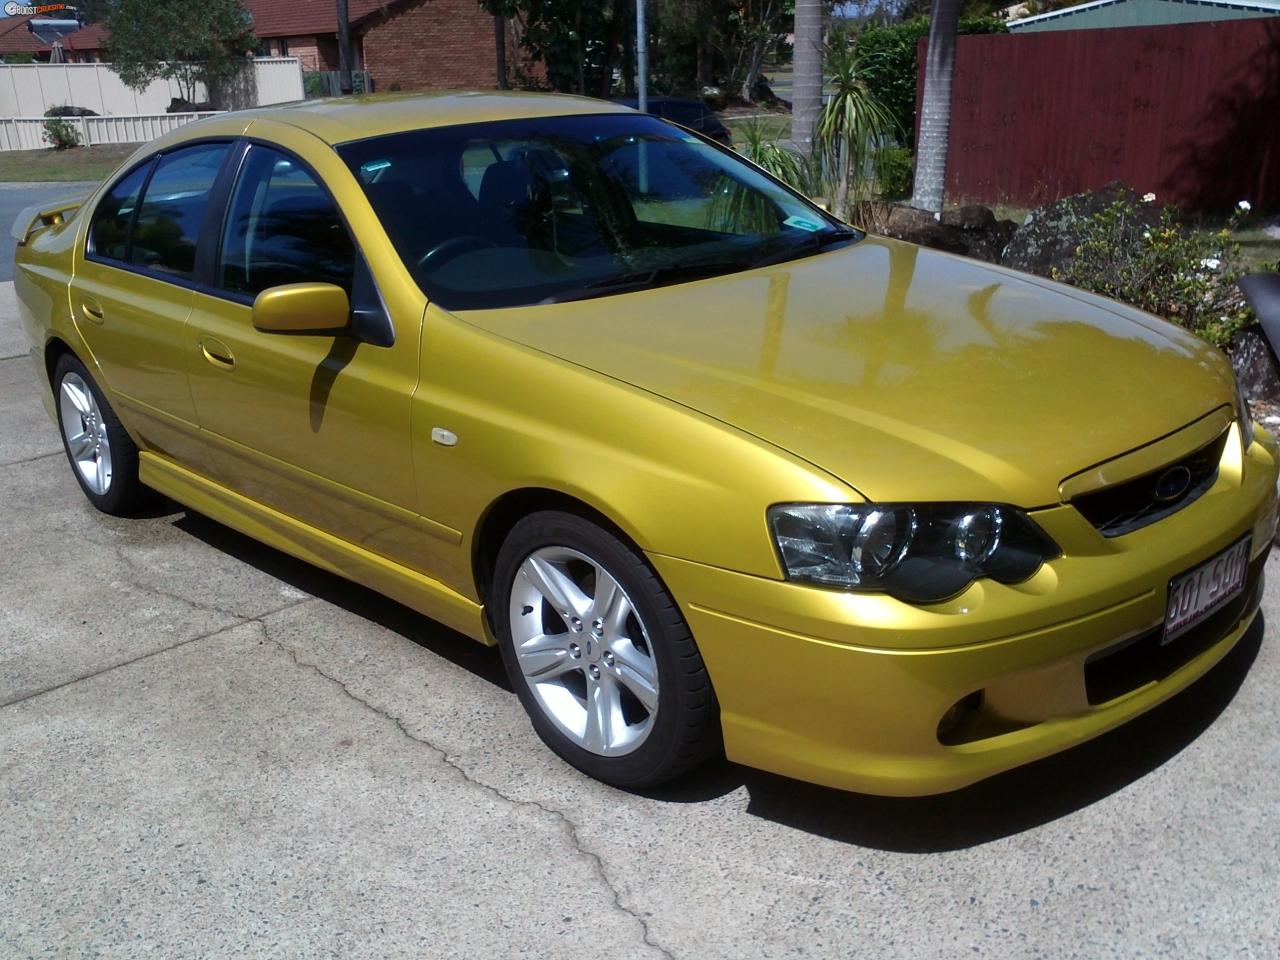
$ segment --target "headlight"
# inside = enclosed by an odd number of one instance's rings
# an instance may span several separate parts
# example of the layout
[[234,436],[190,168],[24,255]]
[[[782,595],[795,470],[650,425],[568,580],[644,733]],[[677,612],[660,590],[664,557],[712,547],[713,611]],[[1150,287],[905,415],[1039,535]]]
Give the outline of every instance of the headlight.
[[1237,420],[1240,431],[1242,447],[1246,452],[1254,440],[1253,423],[1247,401],[1240,386],[1238,378],[1234,382]]
[[1021,509],[999,504],[942,503],[934,504],[781,504],[769,508],[769,523],[788,579],[844,589],[888,592],[893,597],[912,603],[938,602],[957,595],[976,579],[989,578],[1007,584],[1029,579],[1045,560],[1058,556],[1061,550]]

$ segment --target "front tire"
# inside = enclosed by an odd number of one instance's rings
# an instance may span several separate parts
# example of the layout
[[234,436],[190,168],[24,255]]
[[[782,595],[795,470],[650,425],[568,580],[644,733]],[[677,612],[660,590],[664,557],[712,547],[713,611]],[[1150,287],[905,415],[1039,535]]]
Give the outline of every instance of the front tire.
[[631,790],[653,786],[680,776],[720,749],[718,706],[703,661],[677,605],[645,561],[613,534],[576,515],[553,510],[530,515],[516,524],[500,550],[495,568],[494,619],[506,671],[539,737],[566,762],[598,780]]
[[138,450],[84,365],[72,354],[63,354],[54,366],[53,387],[64,448],[74,476],[88,499],[97,509],[109,514],[122,516],[131,514],[146,502],[152,492],[138,480]]

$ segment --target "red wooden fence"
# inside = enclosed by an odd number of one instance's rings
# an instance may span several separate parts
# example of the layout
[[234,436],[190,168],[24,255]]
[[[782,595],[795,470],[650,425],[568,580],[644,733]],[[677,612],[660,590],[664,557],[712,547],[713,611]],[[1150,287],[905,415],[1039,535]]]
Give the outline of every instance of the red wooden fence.
[[[1118,180],[1189,209],[1216,210],[1248,199],[1258,213],[1280,211],[1280,17],[1178,25],[959,37],[956,60],[947,177],[948,199],[1035,205]],[[918,57],[923,78],[924,40]]]

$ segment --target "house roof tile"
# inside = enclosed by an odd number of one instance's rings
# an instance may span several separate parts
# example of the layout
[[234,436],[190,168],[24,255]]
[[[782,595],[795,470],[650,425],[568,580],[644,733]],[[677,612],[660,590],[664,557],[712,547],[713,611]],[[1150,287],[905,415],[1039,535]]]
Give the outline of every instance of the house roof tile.
[[48,52],[50,46],[28,30],[27,23],[34,18],[30,16],[21,16],[0,19],[0,54]]
[[95,23],[69,34],[63,38],[63,48],[80,51],[101,50],[110,36],[110,32],[103,23]]
[[[336,4],[331,0],[244,0],[253,20],[255,36],[262,37],[295,36],[337,33]],[[397,5],[397,0],[349,0],[349,19],[353,25],[374,12]]]

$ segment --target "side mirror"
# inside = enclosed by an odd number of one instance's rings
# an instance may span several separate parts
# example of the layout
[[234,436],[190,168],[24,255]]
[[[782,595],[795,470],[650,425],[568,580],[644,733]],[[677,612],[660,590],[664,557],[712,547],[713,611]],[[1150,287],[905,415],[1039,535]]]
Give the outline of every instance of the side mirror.
[[256,330],[275,333],[332,333],[346,329],[350,321],[350,305],[347,293],[336,285],[325,283],[296,283],[272,287],[261,291],[255,299],[252,310],[252,320]]

